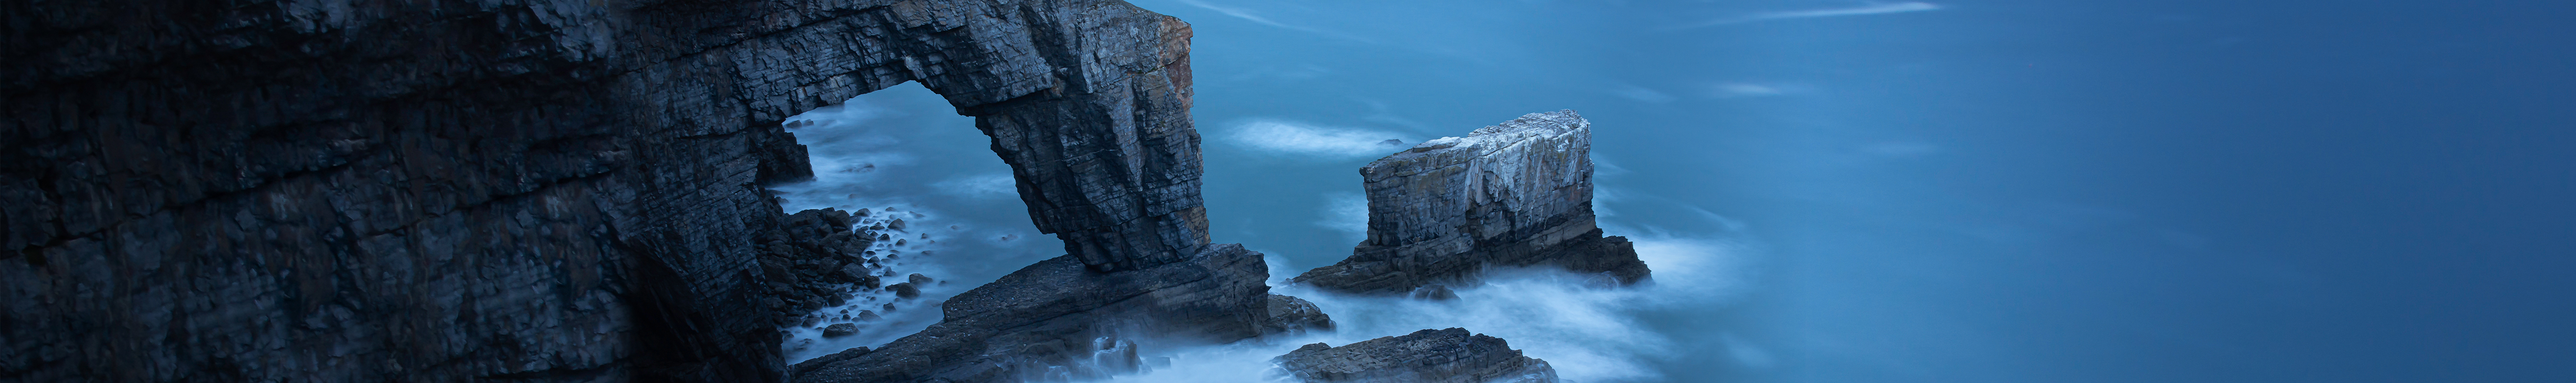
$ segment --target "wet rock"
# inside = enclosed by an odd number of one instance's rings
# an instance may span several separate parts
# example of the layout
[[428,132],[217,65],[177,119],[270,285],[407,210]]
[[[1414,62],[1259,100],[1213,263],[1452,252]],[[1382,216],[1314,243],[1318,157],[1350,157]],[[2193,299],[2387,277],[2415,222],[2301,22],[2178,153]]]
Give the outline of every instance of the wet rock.
[[1263,334],[1300,333],[1306,331],[1328,331],[1334,328],[1332,320],[1313,303],[1300,298],[1276,294],[1268,294],[1266,310],[1269,319],[1264,325]]
[[1416,289],[1408,293],[1408,297],[1413,299],[1432,300],[1454,300],[1459,298],[1457,294],[1445,285],[1435,284],[1429,284]]
[[856,325],[852,323],[837,323],[825,327],[822,331],[822,336],[828,338],[835,338],[857,334],[858,330]]
[[855,358],[873,352],[869,347],[856,347],[832,354],[819,357],[794,365],[790,371],[796,375],[803,375],[811,372],[811,368],[818,368],[834,362]]
[[[1078,256],[1070,255],[1042,261],[950,299],[942,305],[944,321],[853,359],[798,363],[795,382],[920,382],[937,381],[967,383],[1018,381],[1025,376],[1039,376],[1054,366],[1070,366],[1095,354],[1097,341],[1148,338],[1172,342],[1215,344],[1259,336],[1269,317],[1267,273],[1260,254],[1233,244],[1209,245],[1200,255],[1181,262],[1137,270],[1104,273],[1091,271]],[[1076,379],[1097,378],[1087,374]]]
[[933,280],[932,278],[918,273],[908,274],[907,283],[917,286],[930,284]]
[[1477,129],[1468,136],[1433,139],[1376,161],[1361,169],[1370,210],[1367,239],[1355,247],[1353,255],[1335,264],[1310,270],[1291,280],[1330,291],[1372,294],[1404,294],[1431,283],[1461,282],[1490,267],[1551,267],[1604,276],[1622,285],[1645,279],[1650,272],[1624,237],[1604,237],[1596,225],[1591,203],[1593,166],[1589,158],[1591,125],[1572,110],[1529,114],[1498,125]]
[[1334,347],[1321,343],[1307,345],[1273,360],[1294,380],[1312,383],[1555,383],[1559,381],[1553,369],[1545,361],[1524,356],[1521,351],[1510,348],[1505,340],[1480,334],[1471,334],[1460,327],[1438,330],[1422,330],[1406,335],[1380,338]]
[[853,231],[857,217],[845,211],[827,208],[802,211],[780,220],[776,229],[764,232],[766,239],[760,249],[760,261],[770,279],[768,294],[779,298],[770,310],[781,327],[813,311],[845,303],[847,298],[840,286],[851,284],[873,288],[878,282],[866,261],[865,253],[876,235],[865,231]]
[[908,282],[898,283],[886,286],[885,290],[895,293],[900,298],[916,298],[920,296],[920,291],[916,286]]
[[840,283],[850,283],[861,288],[872,289],[879,288],[879,279],[868,270],[868,265],[863,262],[852,262],[841,265],[837,278],[841,279]]

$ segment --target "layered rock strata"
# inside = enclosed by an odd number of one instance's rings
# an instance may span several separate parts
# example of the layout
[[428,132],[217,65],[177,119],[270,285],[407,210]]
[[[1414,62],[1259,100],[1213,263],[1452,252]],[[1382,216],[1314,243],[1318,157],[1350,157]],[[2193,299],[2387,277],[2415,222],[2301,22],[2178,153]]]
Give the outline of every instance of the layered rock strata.
[[1400,295],[1428,285],[1468,278],[1488,267],[1558,267],[1581,273],[1596,273],[1623,285],[1645,279],[1650,272],[1624,237],[1601,235],[1591,206],[1593,165],[1588,157],[1591,139],[1590,124],[1571,109],[1529,114],[1501,124],[1473,130],[1467,137],[1447,137],[1424,142],[1360,168],[1369,207],[1366,240],[1356,246],[1352,256],[1333,265],[1310,270],[1291,280],[1331,291]]
[[1189,121],[1188,26],[1115,0],[594,1],[590,0],[230,1],[135,0],[104,2],[6,2],[0,65],[0,309],[0,381],[779,381],[786,378],[772,316],[762,314],[770,273],[759,261],[762,234],[789,225],[763,186],[809,175],[803,149],[778,124],[790,115],[905,81],[919,81],[974,117],[1010,166],[1039,229],[1062,236],[1072,257],[1047,266],[1144,271],[1202,253],[1207,241],[1199,193],[1198,138]]
[[1266,329],[1284,326],[1271,316],[1273,297],[1264,281],[1267,273],[1261,254],[1233,244],[1210,245],[1195,258],[1145,269],[1106,273],[1089,272],[1078,258],[1070,255],[1041,262],[954,297],[943,304],[943,322],[874,350],[856,349],[796,364],[794,382],[1001,382],[1087,379],[1134,371],[1141,364],[1135,344],[1216,344],[1258,336]]
[[1554,383],[1559,381],[1552,367],[1542,360],[1526,357],[1518,350],[1511,349],[1505,340],[1481,334],[1471,334],[1460,327],[1438,330],[1422,330],[1406,335],[1385,337],[1333,347],[1323,343],[1309,344],[1274,360],[1289,377],[1302,382],[1319,383]]

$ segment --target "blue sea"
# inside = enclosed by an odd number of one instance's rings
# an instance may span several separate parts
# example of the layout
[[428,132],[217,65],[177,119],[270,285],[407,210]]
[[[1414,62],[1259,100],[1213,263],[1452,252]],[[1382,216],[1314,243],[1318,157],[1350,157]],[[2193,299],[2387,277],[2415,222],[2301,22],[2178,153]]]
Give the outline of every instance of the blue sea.
[[[1578,382],[2576,382],[2576,145],[2576,2],[2220,1],[1360,1],[1140,0],[1136,4],[1192,23],[1197,121],[1206,157],[1205,197],[1214,238],[1270,254],[1275,279],[1348,257],[1366,219],[1356,168],[1389,152],[1377,142],[1456,136],[1527,113],[1574,109],[1593,122],[1599,213],[1607,234],[1631,237],[1656,274],[1652,285],[1620,289],[1585,287],[1576,277],[1533,271],[1497,275],[1448,302],[1342,297],[1282,288],[1315,301],[1343,325],[1338,330],[1225,345],[1163,345],[1148,351],[1175,363],[1120,381],[1269,382],[1268,358],[1307,342],[1345,343],[1428,328],[1460,327],[1500,337]],[[796,360],[890,340],[938,320],[930,303],[1062,251],[1060,242],[1035,232],[985,138],[934,94],[909,83],[800,116],[793,132],[813,148],[819,181],[787,187],[790,210],[836,206],[911,220],[932,252],[897,267],[950,281],[898,305],[860,337],[789,345]]]

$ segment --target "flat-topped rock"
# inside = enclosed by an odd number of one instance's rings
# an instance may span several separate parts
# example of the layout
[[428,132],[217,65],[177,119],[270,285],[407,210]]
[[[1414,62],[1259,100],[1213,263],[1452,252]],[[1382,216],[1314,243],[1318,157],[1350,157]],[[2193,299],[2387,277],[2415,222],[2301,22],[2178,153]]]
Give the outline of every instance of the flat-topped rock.
[[1589,123],[1571,109],[1529,114],[1511,121],[1474,130],[1467,137],[1448,137],[1427,141],[1373,162],[1360,170],[1370,208],[1366,240],[1356,246],[1352,256],[1333,265],[1311,270],[1291,280],[1331,291],[1379,294],[1403,294],[1425,285],[1466,279],[1488,267],[1558,267],[1581,273],[1594,273],[1623,285],[1645,279],[1650,272],[1624,237],[1603,237],[1591,206],[1593,165],[1588,157],[1592,135]]
[[1505,340],[1481,334],[1471,334],[1460,327],[1438,330],[1425,329],[1407,335],[1385,337],[1333,347],[1323,343],[1311,344],[1274,359],[1292,379],[1312,383],[1554,383],[1559,381],[1552,367],[1542,360],[1526,357],[1518,350],[1511,349]]

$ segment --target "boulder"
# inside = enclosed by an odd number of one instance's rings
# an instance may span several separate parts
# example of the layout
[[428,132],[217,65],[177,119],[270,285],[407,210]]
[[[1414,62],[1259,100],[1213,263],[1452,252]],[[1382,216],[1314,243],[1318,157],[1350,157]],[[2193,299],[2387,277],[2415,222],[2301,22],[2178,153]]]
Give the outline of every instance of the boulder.
[[822,331],[823,337],[830,338],[835,338],[857,334],[858,329],[854,323],[837,323],[825,327]]
[[1334,323],[1321,309],[1311,302],[1297,297],[1269,293],[1266,306],[1269,320],[1264,326],[1263,334],[1297,333],[1307,331],[1328,331],[1334,329]]

